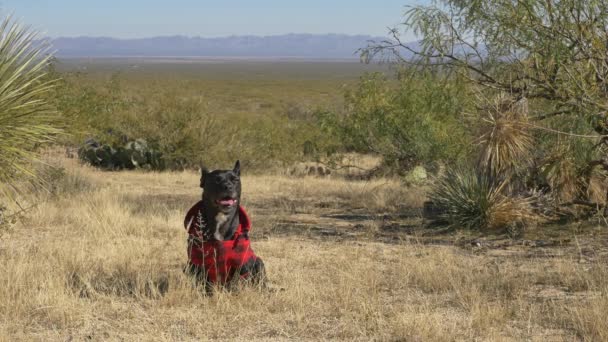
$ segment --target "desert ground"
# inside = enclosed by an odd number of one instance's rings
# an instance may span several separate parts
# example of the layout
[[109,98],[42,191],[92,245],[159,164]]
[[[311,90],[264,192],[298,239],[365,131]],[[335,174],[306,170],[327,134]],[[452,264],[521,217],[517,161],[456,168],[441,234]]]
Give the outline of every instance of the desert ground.
[[184,212],[201,197],[197,172],[102,172],[56,154],[51,159],[65,170],[52,178],[54,196],[32,194],[34,205],[14,225],[0,232],[0,340],[96,340],[321,340],[458,341],[537,341],[608,340],[608,289],[608,235],[599,223],[589,222],[582,225],[531,229],[519,238],[444,231],[420,218],[425,189],[404,186],[397,180],[384,178],[370,181],[347,180],[339,175],[321,177],[288,175],[280,172],[264,175],[243,175],[243,203],[253,219],[252,247],[266,262],[270,289],[246,287],[234,292],[220,291],[208,297],[181,271],[186,261],[186,233],[183,227]]

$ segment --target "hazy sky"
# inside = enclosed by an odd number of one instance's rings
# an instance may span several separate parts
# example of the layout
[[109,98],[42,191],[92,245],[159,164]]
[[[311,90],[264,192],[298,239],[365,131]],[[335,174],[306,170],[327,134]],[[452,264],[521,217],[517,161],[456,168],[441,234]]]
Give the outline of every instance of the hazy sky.
[[148,0],[0,0],[0,6],[4,13],[13,13],[17,18],[52,37],[65,36],[108,36],[122,38],[145,37],[164,35],[181,35],[211,37],[234,35],[270,35],[290,33],[333,33],[385,35],[388,27],[400,23],[406,5],[425,3],[429,0],[231,0],[176,0],[172,1]]

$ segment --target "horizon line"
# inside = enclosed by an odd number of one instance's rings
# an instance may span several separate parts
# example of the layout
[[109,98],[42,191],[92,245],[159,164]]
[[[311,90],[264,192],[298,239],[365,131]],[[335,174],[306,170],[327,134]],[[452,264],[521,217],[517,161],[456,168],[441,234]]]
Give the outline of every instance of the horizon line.
[[142,39],[165,38],[176,38],[199,39],[220,39],[224,38],[247,37],[265,38],[287,36],[336,36],[359,37],[388,38],[388,36],[377,36],[369,34],[327,33],[301,33],[289,32],[291,33],[271,34],[266,35],[244,34],[238,34],[215,36],[209,36],[178,34],[156,35],[151,36],[133,37],[128,38],[99,35],[88,35],[66,36],[56,36],[54,37],[41,35],[45,38],[52,39],[57,39],[64,38],[68,39],[87,38],[99,38],[119,40],[137,40]]

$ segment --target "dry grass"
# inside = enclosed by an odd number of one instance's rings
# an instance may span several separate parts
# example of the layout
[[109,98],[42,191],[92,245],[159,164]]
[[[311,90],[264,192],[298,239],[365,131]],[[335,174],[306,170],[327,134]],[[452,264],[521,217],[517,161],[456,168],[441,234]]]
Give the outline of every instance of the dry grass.
[[[244,197],[254,221],[253,246],[266,263],[274,292],[249,288],[233,293],[220,292],[205,298],[180,271],[186,259],[186,235],[181,225],[185,210],[200,196],[196,173],[106,173],[70,165],[68,173],[77,173],[81,183],[91,183],[77,192],[41,204],[17,225],[0,236],[0,340],[282,340],[293,339],[445,341],[462,340],[607,340],[608,328],[604,323],[608,312],[608,272],[604,257],[581,263],[584,247],[575,256],[565,253],[546,256],[524,257],[447,246],[428,246],[417,243],[386,244],[364,238],[349,240],[329,238],[311,239],[295,232],[290,235],[271,234],[283,228],[278,222],[289,216],[308,214],[321,221],[331,213],[397,212],[404,207],[421,205],[421,192],[402,188],[397,181],[350,182],[338,179],[290,178],[283,176],[244,176]],[[370,229],[383,229],[371,221]]]

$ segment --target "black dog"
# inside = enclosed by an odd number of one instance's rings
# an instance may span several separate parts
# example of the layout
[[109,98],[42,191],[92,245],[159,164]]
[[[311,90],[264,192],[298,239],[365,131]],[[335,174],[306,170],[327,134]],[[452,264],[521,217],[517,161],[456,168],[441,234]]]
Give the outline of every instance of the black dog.
[[232,170],[221,170],[209,171],[203,167],[200,184],[204,190],[202,200],[190,209],[185,220],[185,226],[189,234],[189,260],[187,271],[195,276],[200,281],[204,281],[207,286],[230,283],[238,279],[249,280],[257,283],[264,284],[265,272],[263,261],[255,255],[250,247],[249,234],[251,224],[248,216],[240,204],[241,199],[240,163],[238,160]]

